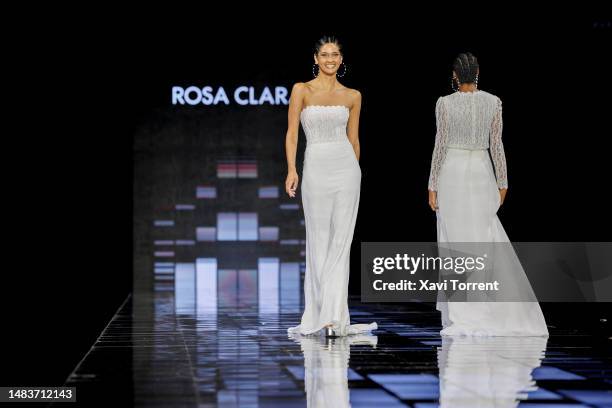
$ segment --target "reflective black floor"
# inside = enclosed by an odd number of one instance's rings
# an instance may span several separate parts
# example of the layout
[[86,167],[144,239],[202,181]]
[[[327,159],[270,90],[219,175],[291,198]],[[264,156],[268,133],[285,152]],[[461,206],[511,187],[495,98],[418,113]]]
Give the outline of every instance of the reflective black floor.
[[612,382],[611,339],[599,333],[550,326],[550,338],[440,338],[439,314],[426,304],[378,305],[359,304],[350,310],[353,323],[378,322],[379,328],[371,334],[329,340],[318,336],[291,338],[285,329],[299,321],[300,305],[284,305],[281,311],[264,312],[258,305],[234,303],[222,307],[196,309],[176,303],[173,293],[161,292],[155,294],[130,296],[67,381],[66,386],[76,386],[78,405],[188,407],[419,407],[612,407]]

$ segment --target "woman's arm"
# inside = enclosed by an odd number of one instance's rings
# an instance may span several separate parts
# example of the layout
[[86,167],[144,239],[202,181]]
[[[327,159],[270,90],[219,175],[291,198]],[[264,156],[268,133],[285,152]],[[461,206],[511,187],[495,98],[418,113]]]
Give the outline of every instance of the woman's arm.
[[350,108],[349,118],[347,128],[347,134],[349,142],[352,144],[357,160],[361,159],[360,158],[359,128],[359,120],[360,116],[361,104],[362,97],[360,92],[356,90],[353,90],[354,94],[352,106]]
[[436,114],[436,132],[434,150],[432,156],[431,166],[428,187],[429,191],[437,191],[438,185],[438,179],[441,167],[446,156],[447,142],[447,115],[443,99],[439,98],[436,104],[435,112]]
[[295,197],[295,193],[298,184],[299,178],[297,174],[296,161],[300,115],[303,105],[303,98],[306,86],[302,83],[295,83],[292,89],[289,103],[288,116],[288,126],[285,143],[286,155],[288,171],[285,186],[287,194],[291,197]]
[[429,181],[428,185],[429,195],[429,206],[435,211],[438,209],[437,202],[438,176],[446,155],[448,135],[448,119],[446,110],[444,105],[444,101],[441,96],[437,101],[435,110],[436,118],[436,129],[435,144],[432,157]]
[[497,103],[496,111],[492,122],[490,136],[490,149],[492,160],[494,164],[497,181],[499,189],[507,189],[508,185],[507,176],[506,160],[505,156],[504,147],[502,141],[502,130],[503,126],[502,113],[502,102],[498,98]]

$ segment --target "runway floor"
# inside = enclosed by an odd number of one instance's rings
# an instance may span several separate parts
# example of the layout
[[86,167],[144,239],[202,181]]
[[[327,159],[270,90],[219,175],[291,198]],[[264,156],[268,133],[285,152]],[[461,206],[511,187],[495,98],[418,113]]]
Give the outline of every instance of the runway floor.
[[299,322],[301,305],[284,305],[282,309],[264,312],[256,305],[237,302],[220,307],[198,310],[191,306],[177,305],[171,291],[136,295],[128,297],[93,346],[66,381],[66,386],[76,386],[77,405],[188,407],[413,407],[417,408],[450,407],[612,407],[612,382],[611,339],[600,331],[549,326],[550,338],[440,338],[439,315],[429,304],[361,304],[351,301],[352,323],[378,322],[379,329],[368,335],[329,339],[319,336],[289,337],[286,328]]

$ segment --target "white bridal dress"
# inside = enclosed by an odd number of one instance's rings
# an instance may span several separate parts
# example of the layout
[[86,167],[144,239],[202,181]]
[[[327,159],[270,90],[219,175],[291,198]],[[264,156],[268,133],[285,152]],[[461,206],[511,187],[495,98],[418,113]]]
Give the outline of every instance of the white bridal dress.
[[348,304],[348,289],[350,262],[350,253],[360,196],[361,170],[346,131],[349,114],[348,107],[337,105],[310,105],[301,111],[301,123],[307,139],[307,146],[305,150],[301,190],[306,232],[306,265],[304,283],[304,295],[305,309],[299,326],[288,328],[288,332],[295,332],[305,335],[315,333],[330,324],[339,336],[365,332],[376,329],[377,323],[351,325]]
[[[489,93],[479,90],[472,92],[458,92],[439,98],[436,105],[437,130],[428,188],[432,191],[437,191],[438,206],[437,215],[437,238],[439,243],[509,243],[509,239],[497,216],[500,203],[499,188],[507,188],[507,177],[505,156],[502,140],[502,104],[499,98]],[[547,336],[548,332],[544,317],[524,271],[512,247],[508,244],[504,247],[507,256],[497,271],[504,270],[502,278],[507,285],[512,285],[522,298],[530,298],[534,301],[502,302],[497,301],[477,302],[444,301],[444,297],[438,297],[437,308],[442,314],[442,335],[527,336]],[[495,169],[494,173],[491,158]]]

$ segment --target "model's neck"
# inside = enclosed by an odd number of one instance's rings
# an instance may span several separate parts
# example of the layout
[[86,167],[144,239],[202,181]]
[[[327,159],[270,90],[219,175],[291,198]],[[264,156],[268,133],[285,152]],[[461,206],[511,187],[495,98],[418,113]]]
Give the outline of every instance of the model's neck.
[[472,83],[468,83],[464,84],[461,84],[458,89],[459,89],[460,92],[473,92],[477,90],[477,88],[476,84]]
[[320,74],[317,79],[321,88],[326,90],[329,91],[333,90],[337,87],[338,83],[335,73],[334,75],[330,75]]

